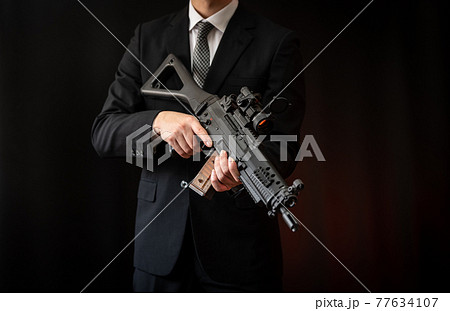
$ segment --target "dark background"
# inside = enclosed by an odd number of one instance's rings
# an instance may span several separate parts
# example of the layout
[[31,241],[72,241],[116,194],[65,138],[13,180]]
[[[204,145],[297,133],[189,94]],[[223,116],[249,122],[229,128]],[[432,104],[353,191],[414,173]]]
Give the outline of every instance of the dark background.
[[[295,176],[302,178],[306,186],[294,211],[304,223],[372,292],[450,292],[448,260],[448,197],[449,121],[447,76],[448,56],[443,45],[448,38],[447,15],[438,1],[376,1],[306,70],[307,110],[302,133],[314,135],[325,157],[326,163],[309,157],[298,165]],[[100,110],[124,49],[75,1],[24,1],[1,0],[0,8],[0,292],[78,292],[132,239],[139,169],[121,160],[100,160],[90,145],[90,130],[93,119]],[[369,1],[342,1],[242,0],[254,10],[298,32],[302,41],[302,52],[306,63],[316,55]],[[285,290],[290,291],[315,292],[364,292],[364,288],[304,230],[292,235],[282,225],[285,263]],[[84,0],[85,4],[104,22],[119,39],[127,43],[138,23],[155,18],[181,8],[187,1],[120,0],[104,1]],[[130,247],[87,289],[95,292],[132,291],[132,247]]]

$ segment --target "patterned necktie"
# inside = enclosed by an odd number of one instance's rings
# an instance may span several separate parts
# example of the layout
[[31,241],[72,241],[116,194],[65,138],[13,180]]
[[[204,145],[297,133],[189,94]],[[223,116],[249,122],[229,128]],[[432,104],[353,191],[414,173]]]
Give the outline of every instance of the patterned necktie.
[[200,88],[203,88],[203,85],[210,67],[210,56],[209,47],[207,39],[208,34],[214,27],[211,23],[207,22],[200,22],[197,24],[198,30],[197,41],[194,49],[193,58],[193,78]]

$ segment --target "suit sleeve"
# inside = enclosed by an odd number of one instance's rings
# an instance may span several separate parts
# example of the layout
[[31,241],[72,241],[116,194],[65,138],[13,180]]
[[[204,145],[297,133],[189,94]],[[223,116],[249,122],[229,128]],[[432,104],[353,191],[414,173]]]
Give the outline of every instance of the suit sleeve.
[[274,120],[274,128],[270,135],[291,135],[296,137],[296,141],[289,141],[287,144],[287,160],[280,161],[280,142],[274,141],[267,139],[261,144],[261,148],[268,158],[277,168],[283,177],[286,178],[294,171],[296,165],[295,158],[300,148],[300,128],[303,120],[305,108],[304,83],[302,74],[295,79],[294,78],[302,69],[302,61],[299,46],[299,40],[293,32],[288,32],[281,41],[275,54],[271,64],[269,77],[266,90],[263,95],[263,106],[265,106],[289,84],[289,85],[279,96],[287,99],[291,103],[284,112],[273,114]]
[[92,143],[98,154],[102,157],[126,157],[126,137],[141,127],[147,124],[151,126],[154,119],[160,110],[143,110],[144,99],[140,93],[140,87],[142,86],[141,69],[141,65],[136,59],[140,59],[140,33],[141,25],[136,28],[135,33],[128,46],[129,51],[126,51],[118,67],[114,80],[109,89],[107,98],[99,115],[95,118],[91,133]]

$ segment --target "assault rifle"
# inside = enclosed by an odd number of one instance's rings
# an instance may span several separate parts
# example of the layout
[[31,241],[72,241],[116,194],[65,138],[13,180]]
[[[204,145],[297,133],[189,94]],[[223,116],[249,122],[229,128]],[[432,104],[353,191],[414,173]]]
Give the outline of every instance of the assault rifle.
[[[211,137],[219,138],[213,140],[213,146],[208,154],[209,158],[207,162],[199,173],[189,186],[193,190],[204,197],[210,197],[214,190],[212,189],[210,179],[214,159],[218,152],[225,150],[237,163],[242,184],[256,204],[267,207],[269,216],[273,217],[279,212],[287,225],[294,233],[298,228],[299,224],[287,209],[292,207],[296,204],[298,192],[304,187],[300,179],[294,180],[293,184],[289,186],[265,155],[257,148],[259,135],[269,133],[272,127],[271,113],[264,112],[259,103],[259,99],[247,87],[243,87],[239,96],[231,95],[220,98],[206,92],[197,86],[190,73],[174,55],[170,53],[154,74],[141,88],[141,94],[162,97],[176,97],[185,109],[196,117]],[[179,90],[169,90],[161,88],[161,80],[174,70],[184,86]],[[205,145],[201,148],[205,151]]]

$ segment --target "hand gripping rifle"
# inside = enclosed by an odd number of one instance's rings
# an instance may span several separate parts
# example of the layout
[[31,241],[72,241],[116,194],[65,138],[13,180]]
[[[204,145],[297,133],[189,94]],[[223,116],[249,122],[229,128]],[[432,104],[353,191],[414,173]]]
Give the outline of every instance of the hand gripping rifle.
[[[202,196],[209,197],[213,194],[210,179],[214,159],[218,152],[225,150],[237,163],[241,182],[256,204],[267,207],[269,216],[273,217],[279,212],[287,225],[294,233],[298,228],[298,223],[287,209],[292,207],[296,204],[298,192],[304,187],[300,179],[295,179],[292,185],[288,186],[277,170],[261,151],[257,148],[259,135],[269,132],[272,127],[271,113],[266,113],[262,111],[257,97],[251,93],[247,87],[243,87],[237,97],[233,95],[220,97],[208,93],[199,88],[185,67],[174,55],[170,54],[141,89],[141,94],[162,97],[176,97],[188,112],[196,116],[199,121],[211,137],[219,137],[219,139],[213,139],[213,149],[209,154],[209,159],[189,187]],[[183,85],[180,91],[162,89],[160,80],[167,72],[175,70]],[[184,106],[186,102],[190,107]]]

